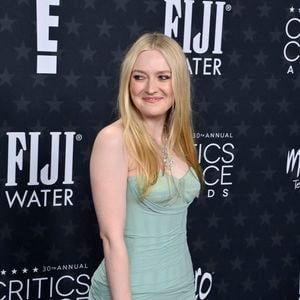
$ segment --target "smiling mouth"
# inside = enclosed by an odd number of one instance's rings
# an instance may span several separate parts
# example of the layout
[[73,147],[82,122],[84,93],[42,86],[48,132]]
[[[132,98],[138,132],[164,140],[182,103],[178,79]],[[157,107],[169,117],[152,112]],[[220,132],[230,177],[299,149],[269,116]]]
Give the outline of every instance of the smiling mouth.
[[159,101],[163,99],[163,97],[143,97],[142,99],[147,102],[154,103]]

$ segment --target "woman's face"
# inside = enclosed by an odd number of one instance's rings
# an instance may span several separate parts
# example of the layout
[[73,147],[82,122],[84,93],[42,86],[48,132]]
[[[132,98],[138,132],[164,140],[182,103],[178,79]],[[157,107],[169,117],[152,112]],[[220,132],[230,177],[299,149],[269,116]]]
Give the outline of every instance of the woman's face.
[[158,50],[148,50],[140,53],[135,62],[130,79],[130,86],[129,86],[131,98],[135,106],[140,112],[144,118],[154,118],[158,119],[165,118],[167,112],[171,107],[175,101],[172,87],[171,70],[164,57]]

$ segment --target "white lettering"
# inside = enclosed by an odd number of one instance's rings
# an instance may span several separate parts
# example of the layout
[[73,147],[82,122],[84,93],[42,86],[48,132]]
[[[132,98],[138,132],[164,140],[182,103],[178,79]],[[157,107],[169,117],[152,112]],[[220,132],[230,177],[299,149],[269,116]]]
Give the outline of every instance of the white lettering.
[[226,182],[224,178],[232,175],[230,174],[232,173],[226,173],[225,170],[228,169],[232,169],[233,167],[233,165],[222,165],[220,175],[220,179],[221,185],[232,185],[232,182]]
[[293,36],[290,32],[290,31],[289,27],[291,23],[296,21],[296,22],[300,23],[300,19],[296,18],[291,18],[287,23],[285,29],[287,36],[291,39],[298,39],[300,37],[300,33],[299,33],[295,36]]
[[[86,274],[79,274],[75,277],[71,276],[64,276],[56,278],[52,277],[40,277],[17,280],[4,280],[0,281],[0,286],[1,290],[0,295],[0,300],[36,300],[40,299],[42,300],[46,299],[79,300],[88,299],[89,285],[90,277]],[[86,264],[80,264],[80,268],[87,268]],[[79,264],[75,265],[79,267]]]
[[89,291],[89,284],[85,283],[81,281],[81,278],[84,277],[87,279],[89,279],[89,276],[85,274],[82,274],[78,276],[76,280],[77,283],[81,286],[87,287],[86,288],[85,290],[80,292],[78,288],[76,288],[76,290],[77,294],[82,295],[86,295]]
[[[52,5],[59,6],[59,0],[36,0],[36,13],[37,47],[37,51],[57,52],[57,40],[49,40],[49,27],[58,27],[58,16],[54,16],[50,15],[50,6]],[[53,55],[37,55],[37,73],[44,74],[56,74],[57,68],[57,57]]]
[[36,191],[33,191],[33,192],[28,202],[27,207],[29,207],[34,203],[36,203],[37,206],[41,207],[41,206],[40,202],[36,193]]
[[[165,9],[165,20],[164,33],[170,37],[178,37],[179,29],[179,20],[184,16],[183,25],[183,51],[186,53],[191,53],[192,49],[195,53],[202,54],[207,52],[209,48],[211,19],[212,13],[212,7],[213,1],[202,1],[203,7],[203,16],[202,31],[197,33],[192,39],[193,13],[193,8],[194,0],[184,0],[184,14],[182,11],[181,0],[165,0],[166,4]],[[212,52],[214,54],[222,54],[222,42],[223,22],[224,10],[226,2],[220,1],[215,1],[216,9],[216,14],[214,40],[214,46]],[[192,42],[193,49],[190,47]],[[176,15],[173,20],[174,13]]]
[[299,189],[300,187],[300,180],[298,179],[294,180],[293,179],[294,185],[295,190]]
[[210,163],[211,164],[217,163],[220,159],[220,157],[218,157],[214,160],[210,160],[207,155],[208,150],[212,147],[214,146],[215,147],[218,149],[222,149],[221,148],[218,144],[214,143],[212,143],[208,145],[207,146],[204,150],[203,156],[204,156],[206,162]]
[[[212,276],[210,273],[206,272],[202,274],[202,272],[201,268],[197,268],[199,269],[195,271],[195,289],[196,299],[200,298],[199,299],[201,300],[206,299],[206,298],[210,292],[212,287]],[[203,288],[205,281],[208,281],[208,286],[206,290],[204,291],[203,292]]]
[[214,46],[214,50],[211,52],[214,54],[221,54],[224,52],[221,50],[222,44],[222,39],[223,25],[224,7],[226,3],[217,1],[216,3],[217,9],[216,18],[215,35]]
[[288,75],[289,73],[294,74],[294,71],[293,66],[289,66],[287,73]]
[[208,189],[207,193],[207,197],[210,198],[214,197],[215,193],[215,191],[211,189]]
[[40,278],[33,278],[32,281],[37,281],[38,283],[38,299],[41,299],[42,283],[43,280],[47,280],[47,277],[42,277]]
[[298,60],[300,56],[299,54],[295,57],[289,57],[287,53],[288,48],[292,45],[296,45],[300,50],[300,44],[298,42],[294,41],[291,41],[287,43],[284,48],[284,55],[285,59],[289,61],[289,62],[293,62]]
[[55,207],[60,206],[72,206],[74,205],[72,201],[73,193],[73,189],[52,189],[54,190],[46,189],[34,191],[33,190],[30,194],[28,190],[26,190],[23,193],[16,191],[11,195],[9,191],[5,191],[6,198],[9,206],[11,208],[14,206],[30,208],[31,207],[46,207],[51,206]]
[[[26,146],[25,133],[19,132],[7,132],[8,138],[8,156],[7,177],[7,181],[6,186],[15,186],[17,185],[16,180],[16,166],[18,166],[19,170],[23,170],[23,150],[25,151],[27,150]],[[21,145],[22,148],[20,149],[18,153],[17,152],[17,141],[19,141]]]
[[38,160],[39,138],[40,132],[29,132],[30,138],[31,136],[30,143],[30,161],[29,176],[29,180],[28,185],[39,185],[38,178]]
[[229,157],[232,157],[228,160],[227,160],[223,157],[222,156],[222,160],[224,163],[228,163],[228,164],[233,162],[234,158],[234,157],[233,153],[225,149],[229,147],[230,148],[233,150],[234,149],[234,145],[231,143],[227,143],[223,145],[222,148],[223,152],[229,155]]
[[72,178],[73,174],[73,162],[74,144],[74,140],[75,132],[65,132],[66,139],[65,152],[65,166],[64,179],[63,184],[73,184],[74,182]]
[[205,75],[217,75],[215,74],[221,75],[220,66],[221,68],[221,59],[217,58],[212,58],[192,57],[191,59],[187,58],[186,61],[187,61],[188,69],[191,75],[196,75],[200,74]]
[[41,170],[41,182],[46,185],[52,185],[57,181],[58,177],[59,157],[59,138],[61,134],[60,132],[51,132],[50,134],[52,138],[51,153],[51,169],[47,163]]
[[[0,285],[1,285],[5,288],[6,288],[6,284],[0,281]],[[0,300],[4,300],[6,297],[7,296],[3,296],[3,298],[2,296]]]
[[[16,294],[18,297],[18,299],[23,300],[19,292],[22,290],[23,286],[23,285],[22,281],[18,280],[11,280],[9,283],[9,289],[10,291],[9,296],[9,300],[13,299],[12,298],[12,294]],[[14,290],[13,288],[13,284],[16,283],[19,285],[17,290]]]
[[196,53],[201,54],[207,52],[209,44],[210,25],[211,13],[211,9],[212,1],[203,1],[204,7],[203,25],[202,34],[202,42],[200,42],[201,38],[201,34],[200,32],[194,37],[193,42],[193,48]]
[[59,288],[60,281],[61,281],[66,278],[70,279],[70,280],[74,281],[74,278],[70,276],[66,275],[61,277],[57,280],[55,287],[56,287],[56,293],[57,291],[58,295],[63,296],[70,296],[74,291],[74,289],[70,289],[72,290],[68,293],[62,293]]
[[23,207],[25,200],[27,196],[28,191],[26,190],[23,195],[22,200],[18,192],[16,191],[13,197],[11,198],[8,191],[5,191],[6,197],[8,201],[9,205],[10,209],[11,208],[16,200],[19,202],[20,207]]
[[[164,32],[167,36],[172,37],[174,34],[174,38],[178,36],[178,19],[181,18],[181,0],[165,0],[166,4],[165,17],[165,28]],[[173,10],[174,6],[178,15],[179,16],[176,16],[174,20],[172,20],[173,12]]]
[[299,148],[297,152],[295,152],[295,149],[290,150],[292,151],[288,151],[287,158],[286,170],[286,174],[287,174],[294,171],[295,167],[297,168],[297,177],[299,177],[300,173],[300,150]]
[[194,1],[192,0],[185,0],[185,9],[184,26],[184,30],[183,47],[183,51],[186,53],[190,53],[192,52],[190,48],[191,44],[191,37],[192,21],[192,17],[193,5]]
[[[8,148],[7,179],[6,186],[17,186],[17,170],[25,172],[23,169],[24,161],[24,151],[29,150],[29,166],[28,175],[29,179],[27,185],[30,186],[35,186],[40,184],[51,185],[55,184],[58,181],[60,161],[59,160],[61,132],[50,132],[51,142],[51,150],[50,163],[46,164],[39,170],[39,156],[40,132],[29,132],[29,149],[27,149],[27,144],[25,132],[7,132],[8,140]],[[73,184],[73,170],[74,148],[74,140],[75,132],[64,132],[65,139],[64,160],[64,176],[62,184]],[[21,175],[24,182],[24,174]]]

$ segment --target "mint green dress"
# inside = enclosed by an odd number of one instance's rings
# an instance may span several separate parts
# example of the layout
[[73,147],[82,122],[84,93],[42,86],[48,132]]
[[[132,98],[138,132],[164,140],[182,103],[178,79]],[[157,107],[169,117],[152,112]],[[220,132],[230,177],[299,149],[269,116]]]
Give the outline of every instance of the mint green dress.
[[[198,195],[200,190],[200,183],[193,168],[189,168],[186,174],[179,179],[168,174],[159,173],[157,182],[152,186],[148,195],[141,201],[139,197],[139,191],[137,182],[138,176],[129,176],[127,182],[127,210],[125,230],[125,240],[129,259],[132,300],[195,300],[194,272],[186,237],[187,208]],[[89,300],[112,300],[105,268],[104,258],[92,276],[89,296]]]

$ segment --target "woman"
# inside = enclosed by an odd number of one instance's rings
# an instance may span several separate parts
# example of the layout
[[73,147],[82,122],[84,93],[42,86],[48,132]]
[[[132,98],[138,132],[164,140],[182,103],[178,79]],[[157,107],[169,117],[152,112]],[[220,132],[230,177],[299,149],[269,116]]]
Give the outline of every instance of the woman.
[[191,259],[186,239],[186,227],[187,207],[199,193],[202,181],[202,173],[198,163],[192,136],[190,97],[190,80],[185,57],[180,47],[174,40],[160,33],[148,33],[140,37],[129,50],[122,64],[118,99],[119,119],[100,131],[95,141],[90,162],[90,170],[93,199],[103,244],[104,258],[100,265],[93,275],[89,300],[194,300],[194,277]]

